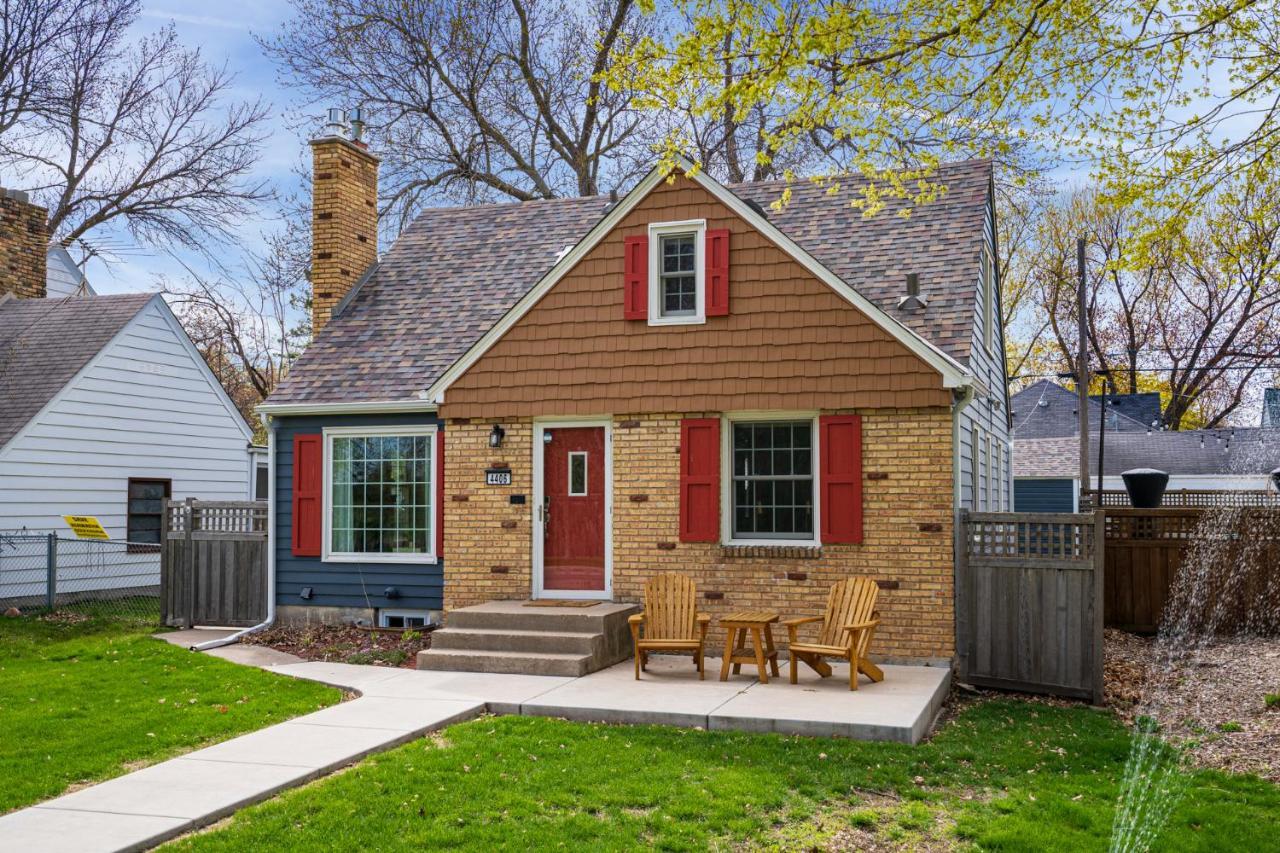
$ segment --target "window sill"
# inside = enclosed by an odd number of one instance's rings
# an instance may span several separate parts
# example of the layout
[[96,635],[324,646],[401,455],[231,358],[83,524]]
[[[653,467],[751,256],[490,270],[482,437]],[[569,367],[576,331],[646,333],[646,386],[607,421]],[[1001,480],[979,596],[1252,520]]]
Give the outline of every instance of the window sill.
[[404,564],[433,564],[438,562],[438,558],[432,554],[390,553],[350,554],[331,554],[322,556],[322,562],[327,563],[350,564],[369,563]]
[[687,317],[682,316],[678,317],[651,317],[648,321],[649,326],[702,325],[706,322],[705,317],[701,316],[691,316]]
[[766,545],[748,544],[721,544],[719,556],[723,559],[746,558],[803,559],[820,559],[823,555],[822,546],[815,544]]

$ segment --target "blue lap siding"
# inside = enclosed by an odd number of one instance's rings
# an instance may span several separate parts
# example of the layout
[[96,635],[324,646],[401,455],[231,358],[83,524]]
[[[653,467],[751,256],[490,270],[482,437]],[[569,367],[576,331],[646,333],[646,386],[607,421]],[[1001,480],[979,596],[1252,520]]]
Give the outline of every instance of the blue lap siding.
[[1018,512],[1051,512],[1066,513],[1075,512],[1075,498],[1074,481],[1070,479],[1045,479],[1019,478],[1014,481],[1014,509]]
[[[278,605],[411,609],[443,609],[443,560],[433,564],[413,563],[377,563],[323,562],[319,557],[294,557],[291,550],[293,461],[293,439],[296,434],[320,434],[325,427],[377,427],[434,424],[443,432],[443,423],[433,415],[417,413],[406,414],[290,417],[277,419],[276,441],[276,592]],[[309,601],[299,595],[304,587],[311,587],[315,594]],[[389,599],[385,593],[388,586],[398,590],[399,598]]]

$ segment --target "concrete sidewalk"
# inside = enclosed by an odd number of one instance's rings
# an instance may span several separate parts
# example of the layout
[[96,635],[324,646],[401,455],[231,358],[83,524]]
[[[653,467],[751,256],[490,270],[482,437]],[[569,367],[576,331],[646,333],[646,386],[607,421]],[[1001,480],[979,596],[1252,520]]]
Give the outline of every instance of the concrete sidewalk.
[[[432,731],[485,713],[534,715],[617,723],[646,723],[917,742],[933,724],[950,683],[948,668],[885,666],[886,681],[848,691],[847,672],[838,666],[832,678],[820,679],[808,669],[797,686],[786,684],[786,674],[764,686],[745,673],[718,682],[719,660],[707,659],[708,680],[700,681],[686,658],[654,657],[642,681],[636,682],[630,661],[581,678],[409,670],[312,662],[266,664],[266,670],[358,691],[356,699],[218,744],[5,816],[0,816],[0,838],[5,848],[38,851],[111,851],[144,849],[212,823],[241,808]],[[232,646],[218,651],[227,658],[263,666],[256,647]],[[172,640],[207,640],[213,635]]]

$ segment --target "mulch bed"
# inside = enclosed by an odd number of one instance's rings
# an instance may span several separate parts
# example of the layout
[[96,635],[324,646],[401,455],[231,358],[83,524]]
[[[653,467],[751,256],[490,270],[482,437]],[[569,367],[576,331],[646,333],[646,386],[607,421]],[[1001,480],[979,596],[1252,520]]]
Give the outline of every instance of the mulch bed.
[[1236,772],[1252,772],[1273,782],[1280,782],[1280,639],[1256,639],[1223,640],[1176,655],[1153,639],[1110,630],[1106,632],[1105,692],[1107,704],[1131,724],[1139,715],[1157,719],[1166,735],[1192,743],[1192,758],[1198,765]]
[[[1190,745],[1190,759],[1198,766],[1256,775],[1280,784],[1280,638],[1224,639],[1177,657],[1169,654],[1154,639],[1109,629],[1105,632],[1104,703],[1130,726],[1141,715],[1156,719],[1167,738]],[[971,704],[998,698],[1013,698],[1061,707],[1080,704],[1070,699],[956,686],[940,717],[936,732]]]
[[275,626],[268,630],[247,636],[243,642],[271,647],[297,656],[306,660],[407,668],[415,668],[417,652],[430,647],[431,632],[422,630],[370,629],[349,625],[316,625],[312,626]]

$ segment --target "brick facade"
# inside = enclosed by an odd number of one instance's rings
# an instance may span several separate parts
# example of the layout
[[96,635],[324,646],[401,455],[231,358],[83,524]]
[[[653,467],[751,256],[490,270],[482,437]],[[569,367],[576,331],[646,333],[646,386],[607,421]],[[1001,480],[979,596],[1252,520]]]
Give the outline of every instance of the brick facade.
[[[698,582],[701,608],[716,616],[733,610],[769,608],[786,617],[821,613],[830,584],[854,574],[881,580],[880,609],[884,622],[875,642],[875,655],[895,659],[949,659],[954,655],[952,423],[948,408],[863,410],[864,543],[856,545],[825,545],[818,551],[793,546],[731,548],[715,543],[681,543],[678,536],[679,414],[619,415],[613,418],[613,585],[615,601],[638,601],[645,580],[655,572],[673,570],[689,574]],[[445,567],[445,609],[496,599],[529,597],[532,589],[532,424],[503,420],[506,436],[502,450],[491,450],[486,443],[491,423],[450,423],[446,446]],[[510,463],[514,481],[510,488],[485,487],[483,470],[496,462]],[[525,494],[527,504],[512,505],[512,494]],[[717,629],[711,642],[724,641]]]
[[370,265],[377,261],[377,223],[378,159],[352,142],[338,137],[325,137],[311,141],[313,160],[312,240],[311,272],[313,334],[318,333],[330,319],[334,310]]
[[43,298],[46,294],[46,257],[49,239],[46,209],[28,202],[24,192],[0,190],[0,295],[11,293],[20,298]]

